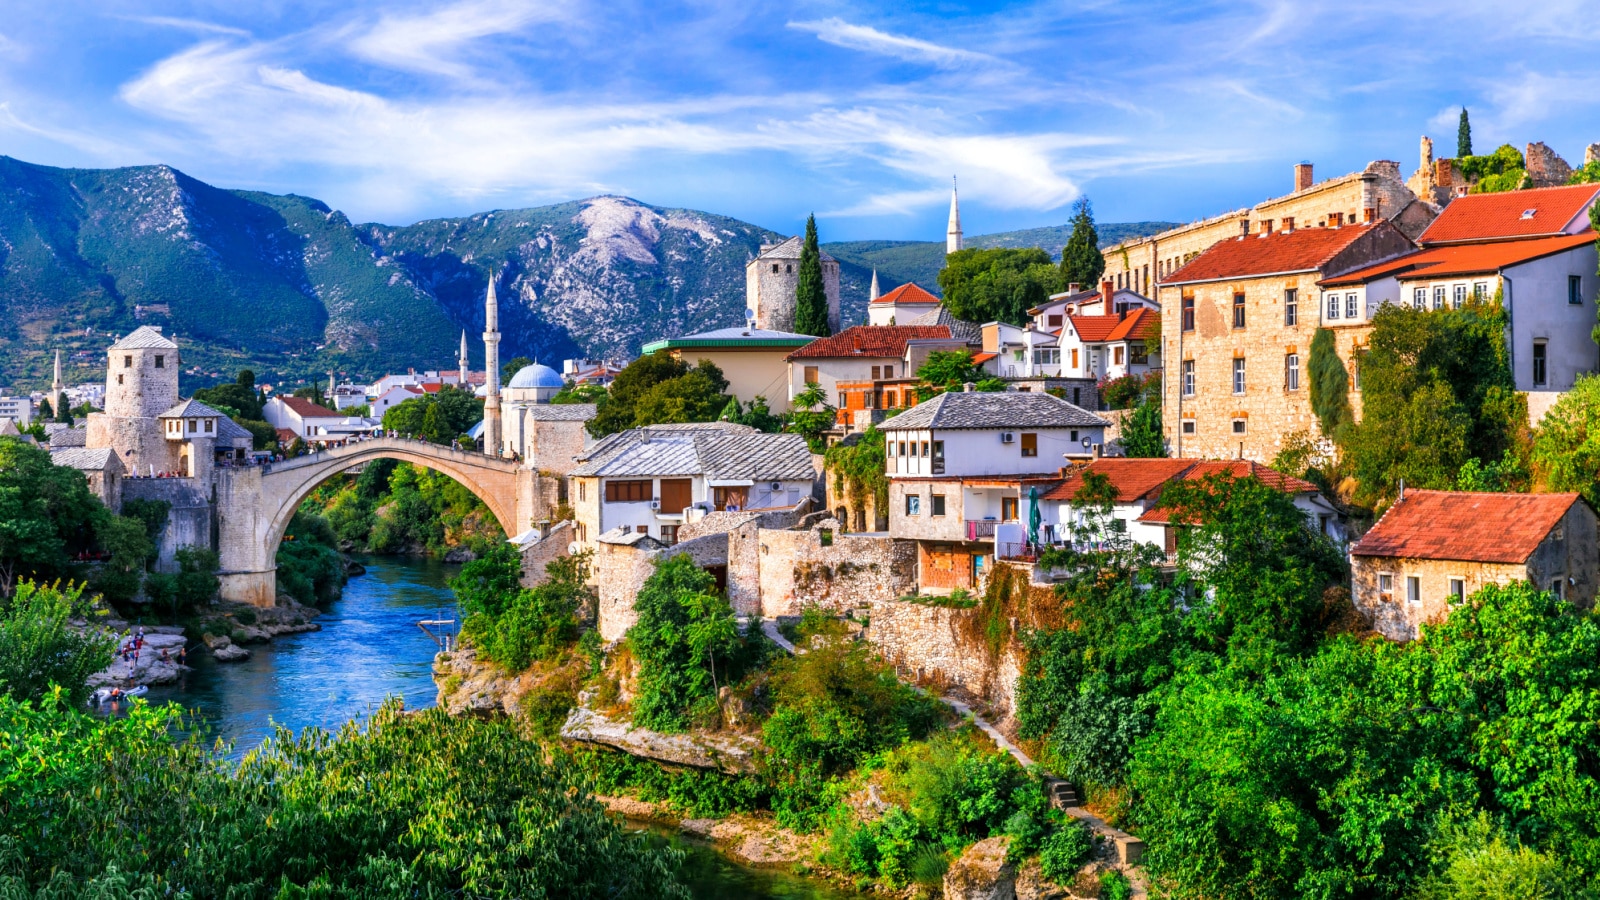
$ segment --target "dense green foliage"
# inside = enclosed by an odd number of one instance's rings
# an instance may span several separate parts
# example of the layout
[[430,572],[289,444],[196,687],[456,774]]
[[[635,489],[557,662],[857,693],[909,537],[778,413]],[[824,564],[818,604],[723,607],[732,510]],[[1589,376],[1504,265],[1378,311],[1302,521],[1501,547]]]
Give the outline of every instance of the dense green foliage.
[[827,448],[825,452],[825,469],[835,480],[835,491],[841,494],[848,493],[851,512],[864,513],[867,498],[872,496],[877,516],[887,518],[888,482],[886,471],[885,438],[875,425],[869,425],[865,431],[848,437]]
[[[87,695],[86,678],[111,664],[117,641],[116,635],[95,629],[81,630],[71,626],[71,619],[94,621],[97,615],[83,598],[81,586],[43,585],[23,580],[9,599],[0,599],[0,696],[18,700],[43,700],[54,686],[68,704],[81,702]],[[0,792],[6,776],[0,773]]]
[[1488,156],[1468,156],[1458,157],[1455,162],[1456,169],[1467,180],[1473,182],[1472,193],[1487,193],[1517,190],[1526,186],[1527,178],[1524,156],[1512,145],[1506,144],[1501,146]]
[[136,702],[127,718],[103,720],[70,709],[62,697],[31,704],[0,697],[0,888],[8,896],[95,897],[128,896],[408,898],[412,897],[687,898],[675,879],[676,855],[630,838],[586,793],[571,788],[579,774],[518,734],[510,720],[454,719],[435,709],[406,715],[396,703],[384,706],[361,728],[350,722],[335,737],[309,728],[297,738],[286,730],[237,764],[230,764],[198,736],[175,740],[172,733],[187,726],[176,706],[158,710]]
[[1450,489],[1469,458],[1486,465],[1500,462],[1508,451],[1522,455],[1526,416],[1525,401],[1515,392],[1505,341],[1506,315],[1497,296],[1493,301],[1470,302],[1461,309],[1423,311],[1407,306],[1384,305],[1374,317],[1370,344],[1361,361],[1362,421],[1337,432],[1335,438],[1359,482],[1358,501],[1379,506],[1395,495],[1400,479],[1417,488]]
[[1124,455],[1134,458],[1162,458],[1167,456],[1167,446],[1162,424],[1162,408],[1159,392],[1146,396],[1134,409],[1132,413],[1122,424],[1121,441]]
[[78,470],[53,465],[48,451],[13,438],[0,438],[0,596],[9,595],[20,577],[43,582],[71,574],[71,556],[93,546],[95,521],[108,513],[88,489],[86,480]]
[[813,453],[822,453],[825,449],[824,432],[836,424],[836,409],[827,403],[826,396],[818,384],[812,382],[806,384],[806,389],[791,399],[791,408],[784,431],[803,435]]
[[356,549],[376,553],[424,552],[441,553],[452,546],[465,546],[478,551],[505,535],[482,501],[466,487],[445,474],[393,460],[378,459],[366,464],[358,477],[339,476],[327,481],[312,496],[311,505],[321,508],[340,544],[347,543]]
[[999,321],[1020,326],[1028,320],[1028,310],[1042,304],[1061,287],[1061,277],[1049,254],[1037,248],[1021,249],[965,249],[949,255],[937,278],[947,307],[957,318],[980,323]]
[[175,573],[151,573],[145,577],[145,594],[154,608],[170,617],[177,617],[189,614],[209,603],[217,594],[220,582],[216,574],[219,567],[218,552],[205,547],[186,546],[178,548],[175,554],[180,570]]
[[775,433],[781,431],[784,425],[783,419],[772,412],[765,397],[758,395],[752,399],[748,407],[743,406],[736,397],[730,397],[720,416],[719,420],[747,426],[766,433]]
[[1160,376],[1156,371],[1142,375],[1130,373],[1116,378],[1104,381],[1099,386],[1100,398],[1106,409],[1115,410],[1129,409],[1149,398],[1159,398],[1160,390]]
[[736,676],[749,652],[736,629],[732,607],[716,589],[713,576],[696,566],[688,555],[679,555],[656,563],[656,569],[640,588],[635,599],[636,623],[626,635],[639,666],[637,691],[633,701],[633,722],[642,727],[665,732],[681,731],[695,725],[716,725],[721,719],[717,690]]
[[278,589],[306,605],[325,606],[339,598],[347,578],[343,559],[338,550],[338,540],[327,518],[315,512],[301,508],[292,517],[276,555]]
[[725,394],[728,384],[719,367],[707,360],[701,360],[694,367],[663,350],[635,359],[618,374],[610,387],[608,398],[586,427],[592,436],[599,437],[650,424],[716,421],[727,405],[728,398]]
[[[932,351],[915,373],[916,377],[924,382],[924,386],[919,388],[919,394],[924,400],[941,391],[960,391],[966,383],[978,384],[994,380],[982,367],[973,361],[974,352],[969,350]],[[998,389],[1003,390],[1003,383]]]
[[461,635],[483,657],[511,672],[522,671],[535,662],[551,659],[577,641],[579,634],[578,610],[596,603],[595,591],[584,582],[590,554],[559,557],[546,565],[546,579],[532,589],[520,587],[521,555],[509,544],[499,544],[486,555],[468,564],[452,583],[466,616]]
[[1568,181],[1568,184],[1581,184],[1600,183],[1600,160],[1595,160],[1586,163],[1582,166],[1574,170]]
[[1339,433],[1339,429],[1352,420],[1352,413],[1348,398],[1349,377],[1337,352],[1335,335],[1330,328],[1318,328],[1313,337],[1308,361],[1309,393],[1312,411],[1317,415],[1323,435],[1331,437]]
[[831,333],[829,322],[829,304],[825,289],[815,216],[810,214],[807,220],[797,272],[795,319],[794,329],[796,333],[825,337]]
[[574,384],[568,381],[559,392],[551,398],[550,403],[555,404],[577,404],[592,403],[597,405],[602,405],[610,398],[606,387],[601,385],[589,383],[583,384]]
[[1535,432],[1530,456],[1541,481],[1549,491],[1579,491],[1592,506],[1600,507],[1600,375],[1580,375],[1571,390],[1567,392],[1548,410]]
[[1099,248],[1099,237],[1095,227],[1091,205],[1087,197],[1082,197],[1075,203],[1070,236],[1061,251],[1060,274],[1060,285],[1065,286],[1076,283],[1083,290],[1092,290],[1098,287],[1100,278],[1105,269],[1105,259]]
[[1461,159],[1472,156],[1472,142],[1470,121],[1467,109],[1463,107],[1459,117],[1458,128],[1456,158]]
[[417,437],[436,444],[449,445],[463,436],[483,418],[483,401],[475,397],[472,392],[452,386],[446,386],[438,392],[425,394],[405,400],[385,411],[382,422],[385,433]]

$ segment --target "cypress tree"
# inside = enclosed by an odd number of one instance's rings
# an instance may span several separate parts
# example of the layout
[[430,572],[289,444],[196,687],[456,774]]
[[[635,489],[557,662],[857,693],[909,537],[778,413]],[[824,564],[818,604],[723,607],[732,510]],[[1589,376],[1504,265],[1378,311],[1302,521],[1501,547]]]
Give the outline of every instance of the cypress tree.
[[1060,269],[1063,285],[1077,283],[1083,289],[1094,289],[1105,269],[1105,263],[1103,255],[1098,247],[1098,238],[1089,201],[1085,196],[1075,204],[1071,235],[1063,249]]
[[823,337],[832,333],[829,326],[829,308],[823,277],[815,218],[813,213],[808,219],[799,263],[794,329],[797,333]]
[[1458,130],[1457,159],[1473,156],[1470,124],[1467,110],[1464,106],[1460,114]]
[[1347,395],[1349,376],[1337,354],[1335,338],[1330,328],[1320,328],[1315,332],[1310,348],[1309,366],[1310,382],[1310,404],[1319,421],[1323,435],[1332,438],[1343,425],[1351,420],[1352,414]]

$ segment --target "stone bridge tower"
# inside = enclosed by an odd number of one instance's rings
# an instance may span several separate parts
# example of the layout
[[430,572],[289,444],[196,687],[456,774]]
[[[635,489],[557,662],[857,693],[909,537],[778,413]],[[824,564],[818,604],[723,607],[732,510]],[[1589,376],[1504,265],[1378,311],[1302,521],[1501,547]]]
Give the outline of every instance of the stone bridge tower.
[[180,359],[177,345],[154,327],[143,325],[108,348],[108,364],[104,411],[88,416],[86,447],[114,449],[129,474],[168,471],[177,468],[174,447],[166,440],[159,417],[179,403],[178,387]]

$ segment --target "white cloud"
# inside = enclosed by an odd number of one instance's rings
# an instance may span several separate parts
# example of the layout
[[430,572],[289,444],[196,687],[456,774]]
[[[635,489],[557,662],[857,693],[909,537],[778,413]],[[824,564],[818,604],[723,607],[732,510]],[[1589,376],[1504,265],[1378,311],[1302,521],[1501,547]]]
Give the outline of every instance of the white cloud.
[[569,18],[568,7],[552,0],[472,0],[454,4],[427,14],[410,16],[385,15],[369,30],[350,41],[349,48],[358,56],[376,63],[398,69],[463,78],[471,75],[472,67],[459,58],[475,42],[498,35],[515,33],[533,24],[563,21]]
[[1001,61],[986,54],[946,46],[915,38],[884,32],[869,26],[853,24],[836,17],[813,21],[789,21],[787,28],[814,33],[823,42],[846,48],[888,56],[907,61],[929,63],[946,69],[976,64],[995,64]]
[[115,18],[156,26],[200,33],[249,37],[251,33],[243,29],[218,24],[198,19],[164,16],[145,16],[123,15]]

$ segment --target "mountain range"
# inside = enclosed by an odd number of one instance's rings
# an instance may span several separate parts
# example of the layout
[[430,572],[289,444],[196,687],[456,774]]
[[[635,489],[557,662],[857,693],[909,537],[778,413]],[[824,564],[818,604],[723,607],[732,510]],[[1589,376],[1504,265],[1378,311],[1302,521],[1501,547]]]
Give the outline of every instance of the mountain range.
[[[763,244],[784,237],[759,226],[707,212],[655,207],[619,195],[396,226],[355,223],[315,198],[216,188],[164,165],[100,170],[51,168],[0,156],[0,381],[20,390],[48,385],[53,350],[63,350],[70,384],[102,378],[107,342],[140,324],[160,325],[183,346],[185,391],[253,368],[261,381],[293,384],[334,373],[357,382],[408,368],[454,368],[461,332],[467,331],[472,365],[482,365],[483,295],[491,271],[498,280],[502,359],[520,355],[552,360],[579,355],[625,360],[647,341],[741,322],[745,305],[744,266]],[[934,291],[945,248],[942,242],[856,241],[823,245],[840,262],[843,320],[863,322],[871,274],[876,268],[883,291],[910,280]],[[973,237],[969,246],[1040,246],[1057,254],[1071,228],[1059,227]],[[1168,222],[1100,225],[1104,244],[1170,227]]]

